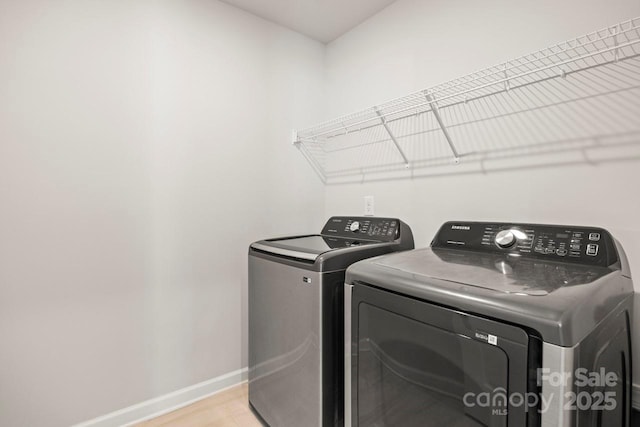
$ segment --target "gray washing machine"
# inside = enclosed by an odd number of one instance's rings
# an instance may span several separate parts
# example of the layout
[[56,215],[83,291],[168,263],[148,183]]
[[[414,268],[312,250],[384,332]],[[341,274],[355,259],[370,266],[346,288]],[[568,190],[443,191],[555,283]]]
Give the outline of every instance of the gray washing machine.
[[331,217],[319,234],[263,240],[249,245],[249,401],[255,412],[271,427],[330,426],[343,425],[343,386],[344,382],[343,361],[343,288],[346,268],[354,262],[370,257],[397,251],[413,249],[414,245],[411,229],[403,222],[394,218],[360,217]]
[[443,225],[428,248],[387,255],[358,262],[347,269],[345,291],[345,425],[358,426],[543,426],[548,427],[629,426],[631,382],[630,335],[633,289],[629,266],[622,248],[605,229],[589,227],[502,223],[450,222]]

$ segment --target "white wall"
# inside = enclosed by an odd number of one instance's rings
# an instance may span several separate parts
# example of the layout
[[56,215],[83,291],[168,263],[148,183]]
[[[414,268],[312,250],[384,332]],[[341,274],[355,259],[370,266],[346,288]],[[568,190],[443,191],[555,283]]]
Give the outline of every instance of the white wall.
[[[640,4],[637,0],[533,1],[490,0],[479,2],[456,0],[399,0],[355,29],[328,45],[326,59],[327,119],[357,110],[450,80],[548,46],[640,15]],[[640,290],[640,197],[635,187],[640,180],[640,162],[637,157],[615,162],[527,168],[496,172],[456,174],[456,165],[445,170],[451,175],[385,182],[327,186],[325,193],[325,212],[327,216],[338,213],[363,213],[363,195],[375,195],[376,214],[401,217],[412,226],[417,247],[428,245],[440,225],[446,220],[483,220],[594,225],[607,228],[622,242],[630,259],[636,290]],[[635,355],[636,382],[640,382],[640,346],[636,346]]]
[[246,366],[246,250],[250,241],[278,234],[306,232],[321,226],[323,214],[322,187],[288,140],[297,122],[314,120],[320,113],[313,101],[321,97],[324,46],[216,1],[53,1],[0,2],[0,426],[60,426],[79,422]]

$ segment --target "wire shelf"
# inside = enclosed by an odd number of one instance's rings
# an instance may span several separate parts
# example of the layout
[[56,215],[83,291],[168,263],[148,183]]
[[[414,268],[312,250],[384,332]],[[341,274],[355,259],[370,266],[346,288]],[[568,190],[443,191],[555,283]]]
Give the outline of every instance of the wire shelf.
[[609,139],[627,135],[640,135],[640,18],[635,18],[618,24],[421,91],[293,133],[294,142],[323,181],[328,183],[348,177],[370,177],[396,170],[415,170],[445,163],[480,160],[493,156],[527,155],[534,152],[585,148],[596,140]]

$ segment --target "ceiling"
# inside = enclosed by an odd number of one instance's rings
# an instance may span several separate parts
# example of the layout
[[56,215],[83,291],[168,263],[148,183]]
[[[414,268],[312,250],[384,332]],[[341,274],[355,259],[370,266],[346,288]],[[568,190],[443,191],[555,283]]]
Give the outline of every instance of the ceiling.
[[220,0],[226,3],[235,6],[248,12],[308,36],[323,43],[329,43],[394,2],[396,0]]

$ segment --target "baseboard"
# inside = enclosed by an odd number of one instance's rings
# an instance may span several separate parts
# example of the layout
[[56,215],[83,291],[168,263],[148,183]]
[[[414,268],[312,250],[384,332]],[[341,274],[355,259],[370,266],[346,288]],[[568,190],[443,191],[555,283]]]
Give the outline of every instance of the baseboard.
[[183,407],[247,380],[247,367],[176,391],[175,391],[110,413],[78,424],[72,427],[110,427],[129,426],[161,415]]
[[[247,367],[176,391],[113,412],[75,425],[72,427],[108,427],[129,426],[161,415],[183,407],[247,380]],[[633,383],[631,400],[634,409],[640,410],[640,385]]]

